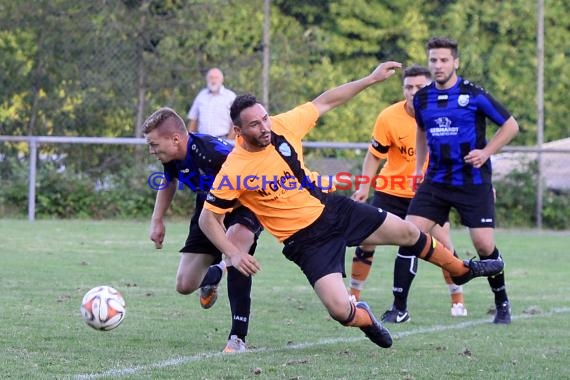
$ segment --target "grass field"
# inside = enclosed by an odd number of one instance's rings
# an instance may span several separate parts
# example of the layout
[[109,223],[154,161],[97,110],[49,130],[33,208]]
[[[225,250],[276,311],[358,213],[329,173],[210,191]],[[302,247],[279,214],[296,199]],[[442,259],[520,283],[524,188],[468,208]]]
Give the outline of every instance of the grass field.
[[[395,339],[392,349],[381,349],[368,341],[358,329],[343,327],[330,319],[298,268],[283,257],[275,240],[264,232],[257,255],[264,269],[254,278],[253,305],[248,342],[253,352],[235,355],[221,354],[231,325],[225,285],[215,307],[209,310],[201,309],[196,295],[182,296],[173,291],[178,258],[178,250],[186,236],[186,222],[173,222],[167,225],[167,238],[164,251],[155,251],[147,236],[148,222],[116,221],[46,221],[0,220],[0,316],[0,379],[93,379],[97,378],[154,379],[555,379],[570,378],[570,287],[569,232],[497,231],[497,241],[507,264],[507,283],[513,309],[513,323],[508,326],[493,326],[488,310],[494,304],[486,279],[477,279],[465,286],[468,318],[452,319],[449,314],[449,298],[439,269],[422,261],[409,299],[410,323],[390,327]],[[80,318],[79,308],[82,295],[92,287],[101,284],[113,285],[122,292],[127,302],[128,316],[120,327],[110,332],[98,332],[87,327]],[[390,304],[394,248],[384,247],[378,249],[372,273],[363,297],[379,316]],[[458,252],[465,258],[472,250],[464,230],[454,230],[453,236]]]

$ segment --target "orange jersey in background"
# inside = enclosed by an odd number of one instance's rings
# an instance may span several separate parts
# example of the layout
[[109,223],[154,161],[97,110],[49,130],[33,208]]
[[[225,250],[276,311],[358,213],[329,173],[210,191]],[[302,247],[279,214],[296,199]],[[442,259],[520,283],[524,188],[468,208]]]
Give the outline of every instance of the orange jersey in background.
[[[412,177],[415,171],[416,159],[416,121],[405,109],[405,101],[403,100],[388,107],[381,112],[377,118],[375,124],[369,152],[378,158],[387,160],[379,173],[379,178],[371,186],[377,191],[400,197],[410,198],[414,197],[414,191],[411,187],[413,182]],[[427,161],[424,170],[427,166]]]

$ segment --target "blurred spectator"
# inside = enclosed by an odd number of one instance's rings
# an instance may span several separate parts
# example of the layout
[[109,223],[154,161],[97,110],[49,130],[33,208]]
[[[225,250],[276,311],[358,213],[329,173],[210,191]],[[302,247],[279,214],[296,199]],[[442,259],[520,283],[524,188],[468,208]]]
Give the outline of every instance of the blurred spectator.
[[197,132],[227,139],[234,139],[235,135],[230,117],[229,110],[232,103],[236,96],[234,92],[228,89],[223,86],[224,77],[222,71],[218,68],[212,68],[207,72],[206,79],[207,86],[198,93],[188,113],[188,128],[189,132]]

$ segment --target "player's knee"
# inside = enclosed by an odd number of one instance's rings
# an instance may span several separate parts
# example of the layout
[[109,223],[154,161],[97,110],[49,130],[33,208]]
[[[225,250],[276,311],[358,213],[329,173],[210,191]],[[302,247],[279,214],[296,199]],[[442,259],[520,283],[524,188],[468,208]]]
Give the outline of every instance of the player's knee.
[[179,294],[186,295],[191,294],[192,292],[192,291],[189,287],[185,286],[182,284],[177,283],[176,286],[176,290]]
[[193,293],[198,287],[198,285],[194,284],[183,277],[178,277],[176,283],[176,290],[179,294],[186,295]]
[[477,252],[479,257],[486,257],[490,256],[493,252],[495,248],[495,244],[492,242],[474,242],[474,246]]
[[400,232],[402,241],[406,242],[400,245],[406,246],[410,246],[415,244],[418,240],[418,234],[419,230],[418,227],[411,222],[405,220],[402,226],[403,226]]
[[347,319],[346,310],[346,305],[345,303],[335,302],[336,303],[327,305],[328,312],[331,317],[336,321],[342,324],[344,324]]

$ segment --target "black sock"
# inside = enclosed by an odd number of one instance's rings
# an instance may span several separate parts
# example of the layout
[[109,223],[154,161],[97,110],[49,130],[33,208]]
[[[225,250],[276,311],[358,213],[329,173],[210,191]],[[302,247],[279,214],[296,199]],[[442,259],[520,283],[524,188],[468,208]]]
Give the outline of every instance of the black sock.
[[[411,256],[420,257],[424,248],[426,247],[427,237],[426,233],[420,232],[420,236],[414,245],[405,247],[400,245],[398,253],[404,256]],[[425,260],[427,261],[430,257],[426,257]],[[428,255],[431,256],[431,254]]]
[[407,299],[411,286],[416,274],[418,263],[417,257],[413,256],[403,256],[397,255],[394,263],[393,284],[394,307],[401,311],[407,311]]
[[235,335],[245,342],[248,331],[250,313],[251,301],[250,295],[252,284],[252,277],[243,275],[243,274],[233,267],[228,267],[227,279],[228,295],[232,317],[232,325],[228,340],[231,335]]
[[[504,271],[501,271],[500,273],[494,276],[489,276],[487,279],[495,298],[495,304],[498,306],[508,301],[506,290],[506,285],[505,280]],[[500,253],[496,247],[489,257],[481,257],[479,254],[480,260],[502,259]]]
[[201,283],[200,286],[201,287],[209,285],[217,285],[220,281],[222,277],[223,273],[222,269],[215,265],[213,265],[208,268],[208,270]]

